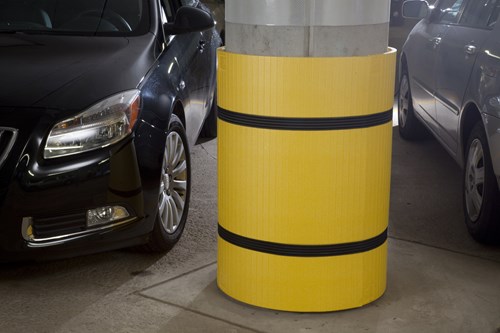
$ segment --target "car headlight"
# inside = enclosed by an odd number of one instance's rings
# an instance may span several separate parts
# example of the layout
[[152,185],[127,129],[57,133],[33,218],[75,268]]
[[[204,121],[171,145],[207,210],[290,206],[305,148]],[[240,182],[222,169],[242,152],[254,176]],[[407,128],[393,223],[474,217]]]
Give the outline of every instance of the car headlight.
[[52,128],[48,137],[44,150],[44,158],[48,159],[76,154],[106,147],[123,139],[130,133],[137,119],[140,106],[140,90],[132,90],[117,94],[97,103],[83,112],[73,117],[58,123]]

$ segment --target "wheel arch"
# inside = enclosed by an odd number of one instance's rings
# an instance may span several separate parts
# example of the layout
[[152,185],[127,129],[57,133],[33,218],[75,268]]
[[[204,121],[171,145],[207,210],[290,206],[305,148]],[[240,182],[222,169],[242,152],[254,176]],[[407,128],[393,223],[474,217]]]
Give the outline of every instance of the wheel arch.
[[407,72],[408,74],[408,67],[407,58],[405,53],[402,53],[400,56],[399,68],[398,69],[398,85],[404,72]]
[[466,144],[467,146],[468,139],[475,125],[478,121],[482,121],[480,110],[476,104],[470,101],[464,108],[462,112],[462,115],[460,119],[460,146],[461,150],[460,155],[460,163],[462,166],[464,165],[466,149],[467,149]]
[[404,67],[407,71],[407,58],[405,53],[402,53],[400,57],[400,69],[402,70]]
[[176,115],[181,121],[184,127],[185,129],[186,127],[186,123],[185,110],[183,105],[181,101],[179,100],[175,100],[172,107],[172,114]]

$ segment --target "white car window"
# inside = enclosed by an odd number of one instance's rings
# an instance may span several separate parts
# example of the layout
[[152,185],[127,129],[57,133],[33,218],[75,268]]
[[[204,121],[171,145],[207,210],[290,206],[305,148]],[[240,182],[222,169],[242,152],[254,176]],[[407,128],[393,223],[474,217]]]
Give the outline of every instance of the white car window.
[[496,0],[478,0],[474,1],[470,1],[463,13],[460,22],[461,25],[476,27],[487,27],[491,15],[493,10],[496,6],[498,1]]
[[185,6],[196,6],[196,5],[198,2],[198,0],[181,0],[182,5]]
[[492,13],[488,22],[488,27],[494,27],[498,19],[500,11],[500,1],[498,0],[497,1],[494,8]]
[[453,24],[458,23],[460,11],[462,7],[464,0],[446,0],[441,2],[439,7],[440,15],[438,19],[437,23],[444,24]]

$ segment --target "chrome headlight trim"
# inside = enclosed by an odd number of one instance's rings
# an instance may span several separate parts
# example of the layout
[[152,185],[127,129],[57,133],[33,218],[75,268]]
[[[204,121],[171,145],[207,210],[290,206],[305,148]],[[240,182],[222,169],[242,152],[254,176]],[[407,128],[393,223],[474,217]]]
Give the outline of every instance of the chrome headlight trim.
[[101,101],[95,104],[86,110],[75,116],[64,120],[53,126],[46,141],[43,154],[45,159],[50,159],[77,154],[103,148],[118,142],[130,134],[137,119],[140,106],[140,91],[136,89],[116,94]]

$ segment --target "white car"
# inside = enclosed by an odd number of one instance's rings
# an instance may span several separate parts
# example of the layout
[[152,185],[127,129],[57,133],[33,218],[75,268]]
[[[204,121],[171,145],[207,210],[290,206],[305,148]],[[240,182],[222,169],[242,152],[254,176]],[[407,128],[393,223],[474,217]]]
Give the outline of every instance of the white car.
[[500,24],[496,24],[500,10],[500,0],[440,0],[430,7],[426,1],[405,1],[402,11],[406,17],[423,18],[410,33],[401,53],[398,107],[400,136],[407,140],[421,137],[423,124],[463,168],[463,194],[465,221],[470,234],[478,241],[488,243],[500,240],[500,79]]

